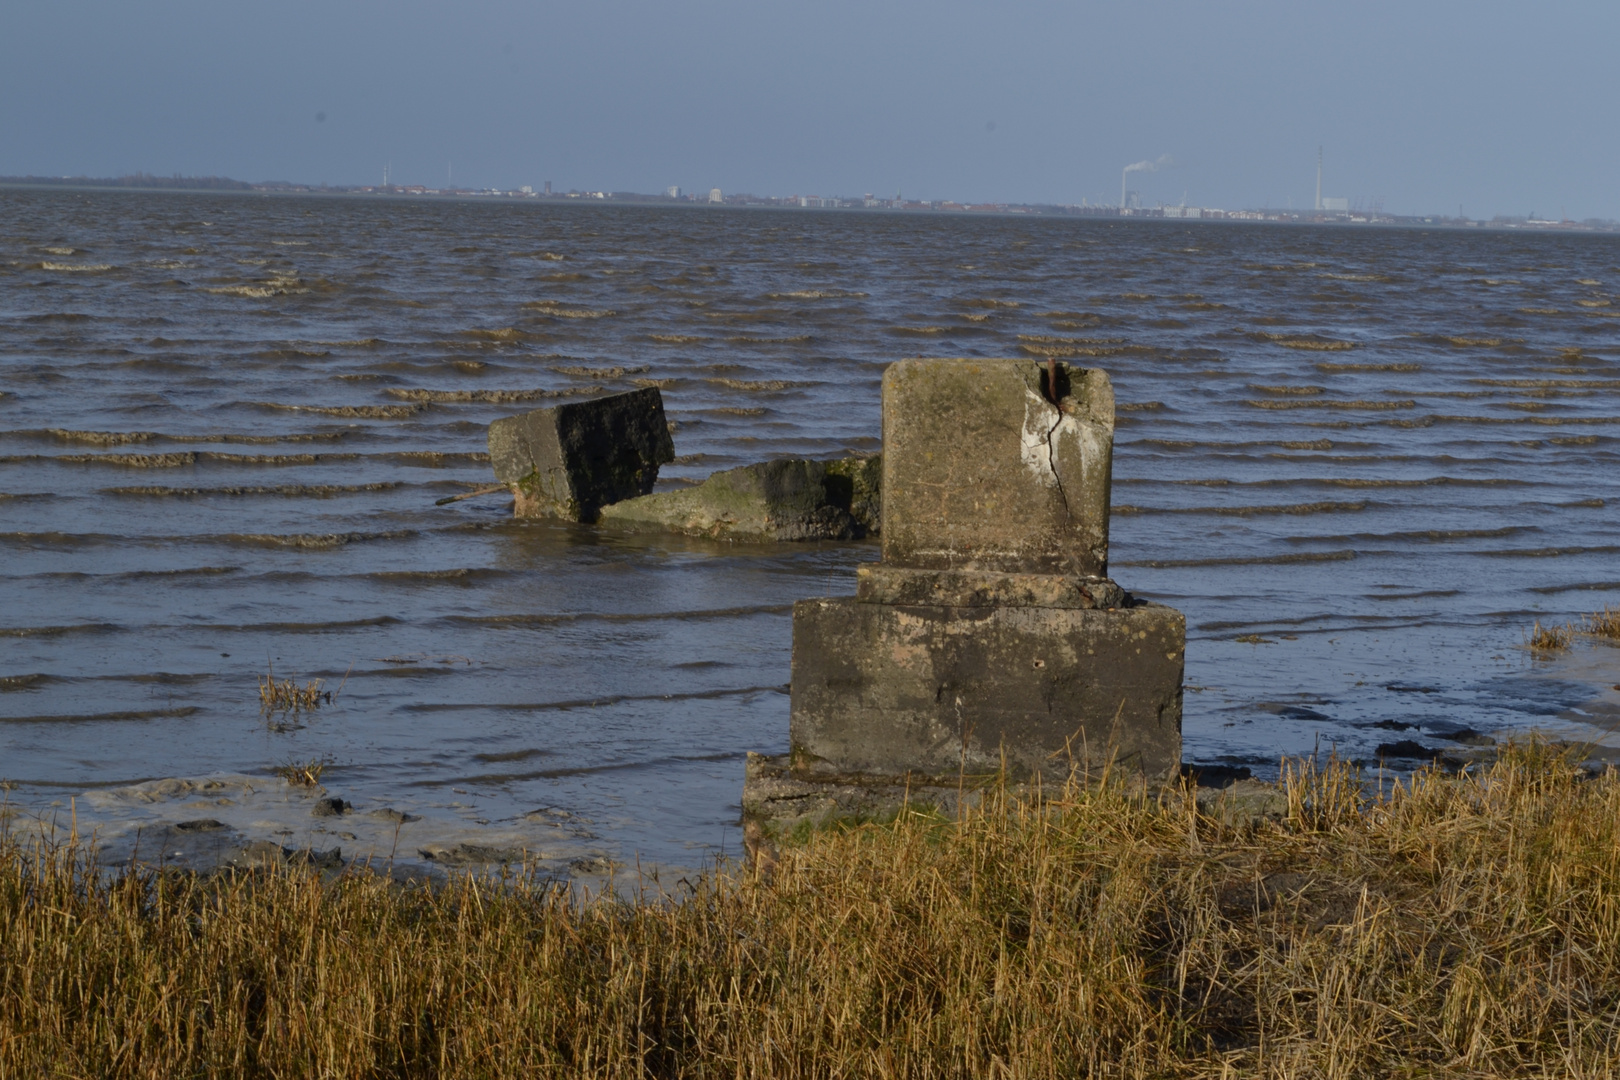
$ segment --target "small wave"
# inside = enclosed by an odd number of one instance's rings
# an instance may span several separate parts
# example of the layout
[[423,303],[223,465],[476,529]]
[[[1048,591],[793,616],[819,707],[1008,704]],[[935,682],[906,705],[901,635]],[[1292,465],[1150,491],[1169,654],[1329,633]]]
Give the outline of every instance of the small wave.
[[1319,362],[1314,365],[1318,370],[1325,372],[1374,372],[1413,373],[1423,371],[1422,365],[1415,363],[1343,363]]
[[808,334],[794,335],[775,337],[752,335],[733,335],[726,338],[726,342],[736,344],[795,344],[809,342],[815,339],[812,334]]
[[103,272],[113,269],[112,264],[98,263],[64,263],[49,261],[45,261],[38,264],[38,269],[62,272]]
[[1283,554],[1266,556],[1210,558],[1206,559],[1117,561],[1113,565],[1152,568],[1191,568],[1211,566],[1225,566],[1295,564],[1352,560],[1358,557],[1358,552],[1351,548],[1336,551]]
[[1370,504],[1365,501],[1322,501],[1307,503],[1226,507],[1144,507],[1125,505],[1113,506],[1113,514],[1203,514],[1244,517],[1267,515],[1307,515],[1323,513],[1335,513],[1358,512],[1366,509]]
[[[408,711],[431,712],[501,710],[524,711],[564,711],[641,701],[709,700],[766,693],[783,693],[787,688],[781,685],[764,685],[667,694],[630,695],[624,694],[546,702],[490,703],[468,703],[464,702],[407,704],[401,707]],[[570,775],[632,765],[547,770],[524,775],[524,779]],[[727,754],[716,757],[706,757],[698,760],[725,760],[735,755]]]
[[196,705],[156,710],[140,710],[87,714],[70,714],[0,717],[0,723],[57,723],[90,722],[145,721],[149,720],[191,717],[202,710]]
[[719,407],[703,411],[713,414],[736,416],[753,417],[766,415],[770,410],[762,407]]
[[[621,379],[630,375],[643,374],[650,370],[647,364],[633,367],[616,366],[610,367],[564,366],[554,366],[552,370],[561,374],[592,379]],[[596,388],[586,392],[598,392],[601,388]]]
[[217,295],[235,296],[245,298],[267,298],[308,293],[309,289],[284,284],[244,285],[204,287],[202,291]]
[[415,388],[391,388],[385,392],[391,396],[422,403],[505,403],[531,401],[602,393],[604,389],[601,385],[557,390],[547,389],[513,390],[491,389],[467,390],[435,390]]
[[704,381],[731,389],[749,392],[773,392],[822,385],[815,381],[759,380],[753,381],[728,378],[711,378]]
[[1620,592],[1620,581],[1571,583],[1562,585],[1530,587],[1528,591],[1534,593],[1548,595],[1574,591],[1613,591]]
[[1325,387],[1309,385],[1300,386],[1278,385],[1249,384],[1250,391],[1282,395],[1291,395],[1304,396],[1319,395],[1327,392]]
[[532,310],[548,317],[589,320],[610,317],[617,313],[612,309],[592,309],[564,307],[559,301],[535,301],[523,305],[524,309]]
[[956,301],[960,306],[1000,309],[1014,309],[1022,306],[1021,301],[1006,300],[987,298],[976,298]]
[[51,681],[51,677],[43,674],[26,674],[28,675],[0,676],[0,692],[6,692],[27,691],[36,689]]
[[47,246],[40,249],[45,253],[62,256],[71,256],[78,253],[78,249],[67,246]]
[[116,432],[84,431],[55,428],[43,429],[43,433],[65,441],[86,443],[94,445],[107,446],[151,441],[162,437],[157,432]]
[[325,497],[396,489],[402,485],[398,482],[376,482],[357,485],[296,485],[190,488],[151,486],[135,486],[103,488],[101,493],[122,496],[177,497],[216,496],[251,496],[268,495],[288,497]]
[[205,535],[185,538],[190,542],[231,544],[306,549],[331,549],[352,544],[413,538],[418,535],[417,530],[406,529],[374,532],[358,532],[315,534],[240,533]]
[[1145,402],[1132,402],[1116,403],[1116,411],[1121,412],[1142,412],[1159,411],[1166,408],[1165,403],[1161,401],[1149,401]]
[[1381,533],[1357,533],[1336,537],[1306,536],[1285,538],[1291,543],[1308,543],[1329,540],[1343,540],[1410,543],[1421,542],[1439,543],[1473,539],[1501,538],[1542,531],[1537,526],[1506,526],[1490,529],[1449,529],[1411,530]]
[[1426,426],[1435,423],[1446,423],[1492,425],[1507,425],[1530,424],[1546,426],[1581,425],[1620,425],[1620,417],[1554,416],[1519,416],[1501,417],[1434,414],[1406,423]]
[[694,344],[711,340],[702,336],[692,335],[668,334],[650,334],[646,336],[651,340],[668,344]]
[[29,323],[51,323],[55,322],[76,323],[92,321],[97,317],[89,314],[70,312],[48,313],[29,316],[22,321]]
[[1345,400],[1297,400],[1251,399],[1242,402],[1249,407],[1275,410],[1320,408],[1325,409],[1362,410],[1387,410],[1415,408],[1418,402],[1410,399],[1391,401]]
[[1018,334],[1017,340],[1025,342],[1054,345],[1080,345],[1091,346],[1123,344],[1126,340],[1122,338],[1085,338],[1066,336],[1027,334]]
[[1620,379],[1506,379],[1474,378],[1468,382],[1480,385],[1520,388],[1546,388],[1597,389],[1620,389]]
[[124,628],[114,623],[99,622],[56,626],[20,627],[0,627],[0,637],[30,638],[37,637],[57,637],[85,633],[97,633],[116,632]]
[[1353,282],[1393,283],[1396,279],[1388,275],[1375,273],[1365,274],[1339,273],[1324,272],[1318,276],[1329,279]]
[[491,568],[456,568],[437,570],[390,571],[374,572],[366,576],[382,582],[392,584],[436,583],[471,584],[511,576],[509,571]]
[[742,617],[765,614],[776,615],[791,614],[792,604],[741,606],[729,608],[647,613],[619,613],[597,612],[515,614],[478,616],[462,615],[445,616],[437,621],[453,625],[498,628],[517,628],[540,627],[579,622],[639,622]]
[[298,247],[305,246],[309,246],[310,241],[304,240],[272,240],[271,243],[275,246]]
[[398,460],[404,463],[425,467],[440,467],[457,464],[478,464],[489,463],[491,459],[488,452],[398,451],[378,456]]
[[171,452],[155,454],[94,454],[30,455],[13,458],[0,458],[0,460],[47,460],[75,464],[98,464],[140,468],[167,468],[194,465],[198,457],[197,452]]
[[534,336],[514,327],[509,327],[495,330],[481,329],[465,330],[461,332],[466,336],[493,341],[518,341],[530,339]]
[[1605,545],[1603,546],[1582,546],[1562,548],[1518,549],[1506,549],[1474,551],[1466,554],[1491,557],[1548,558],[1587,554],[1613,554],[1620,553],[1620,545]]
[[1317,335],[1292,335],[1262,331],[1255,331],[1251,336],[1277,344],[1288,348],[1313,351],[1344,351],[1357,347],[1354,342],[1332,339]]
[[941,326],[893,326],[886,329],[889,333],[928,336],[942,334],[950,332],[952,328]]
[[863,298],[869,295],[864,292],[832,288],[823,289],[799,290],[766,294],[766,298],[771,300],[790,299],[844,299]]
[[311,464],[323,464],[344,461],[358,460],[362,455],[354,453],[257,455],[202,451],[196,454],[197,459],[215,463],[246,465],[261,465],[284,466]]
[[266,402],[249,402],[256,407],[276,410],[306,412],[344,418],[373,419],[406,419],[416,416],[425,406],[419,404],[402,406],[385,405],[337,406],[323,406]]

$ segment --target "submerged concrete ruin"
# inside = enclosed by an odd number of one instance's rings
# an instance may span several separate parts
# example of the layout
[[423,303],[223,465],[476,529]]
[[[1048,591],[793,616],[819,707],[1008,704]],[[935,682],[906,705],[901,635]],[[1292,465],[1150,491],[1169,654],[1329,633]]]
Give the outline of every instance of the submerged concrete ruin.
[[[514,495],[513,516],[579,521],[632,531],[666,531],[725,540],[761,541],[850,540],[880,532],[880,460],[876,455],[829,461],[781,459],[720,471],[690,488],[653,493],[660,466],[674,461],[674,449],[659,389],[649,388],[547,407],[493,421],[487,435],[495,478]],[[473,494],[500,491],[499,485]]]
[[883,378],[882,561],[859,569],[855,597],[806,599],[794,608],[789,756],[751,756],[743,809],[754,821],[781,822],[842,812],[867,813],[933,786],[940,802],[964,775],[994,774],[1005,767],[1014,780],[1064,780],[1076,771],[1127,773],[1158,784],[1179,772],[1185,619],[1176,609],[1134,599],[1107,576],[1114,399],[1104,372],[1017,360],[905,360],[890,365]]

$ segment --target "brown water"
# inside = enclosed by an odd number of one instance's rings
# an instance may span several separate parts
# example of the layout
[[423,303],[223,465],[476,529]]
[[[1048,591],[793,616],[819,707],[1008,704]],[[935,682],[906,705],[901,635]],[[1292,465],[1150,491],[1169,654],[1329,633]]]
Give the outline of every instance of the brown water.
[[[878,555],[873,543],[744,546],[511,521],[499,499],[434,508],[434,499],[489,481],[484,425],[555,395],[662,385],[681,460],[663,472],[666,487],[753,459],[877,450],[880,370],[901,355],[1059,355],[1109,370],[1121,402],[1116,463],[1113,575],[1128,588],[1189,614],[1186,758],[1273,770],[1280,755],[1331,749],[1362,760],[1399,738],[1441,747],[1463,726],[1493,735],[1538,726],[1599,738],[1619,713],[1620,652],[1590,645],[1551,665],[1522,649],[1524,630],[1620,599],[1620,242],[1606,236],[1358,230],[1000,217],[628,208],[442,201],[0,190],[0,765],[12,814],[93,825],[117,852],[147,835],[195,860],[208,845],[165,826],[213,818],[212,843],[258,839],[411,859],[436,845],[466,859],[523,848],[561,870],[597,859],[690,866],[735,843],[744,751],[785,749],[791,601],[852,591],[855,565]],[[343,686],[334,703],[296,720],[259,714],[256,680],[272,662],[277,673]],[[324,785],[356,808],[341,818],[312,818],[312,796],[270,776],[274,765],[327,759]]]

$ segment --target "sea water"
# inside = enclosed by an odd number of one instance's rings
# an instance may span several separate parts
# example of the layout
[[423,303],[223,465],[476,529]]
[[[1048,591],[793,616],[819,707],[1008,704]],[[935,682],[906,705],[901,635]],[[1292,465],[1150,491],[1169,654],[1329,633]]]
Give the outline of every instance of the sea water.
[[[1549,661],[1524,648],[1527,632],[1620,599],[1620,238],[1601,235],[895,213],[625,207],[513,201],[0,190],[0,776],[7,820],[93,832],[111,853],[196,861],[253,840],[381,859],[476,863],[517,853],[564,874],[626,865],[692,867],[736,848],[744,753],[786,749],[791,602],[848,592],[876,542],[747,545],[511,519],[508,500],[434,501],[491,482],[484,432],[491,419],[572,397],[659,385],[680,457],[660,474],[665,490],[752,460],[878,451],[881,370],[902,356],[1053,356],[1109,372],[1119,398],[1111,574],[1129,590],[1188,613],[1185,759],[1273,775],[1282,756],[1332,752],[1374,766],[1400,740],[1431,748],[1534,730],[1604,743],[1620,713],[1620,652],[1590,643]],[[258,684],[268,675],[336,692],[317,710],[264,714]],[[285,784],[275,768],[320,762],[322,791]],[[318,794],[352,804],[343,815],[315,817]]]

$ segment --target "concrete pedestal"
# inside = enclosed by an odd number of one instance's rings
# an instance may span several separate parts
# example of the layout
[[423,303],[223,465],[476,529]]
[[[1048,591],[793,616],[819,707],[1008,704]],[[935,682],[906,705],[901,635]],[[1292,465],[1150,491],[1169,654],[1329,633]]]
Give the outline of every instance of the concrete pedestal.
[[1038,774],[1060,781],[1074,768],[1098,773],[1107,763],[1155,782],[1169,779],[1179,768],[1185,619],[1176,609],[1143,603],[1111,610],[1079,607],[953,606],[875,603],[839,598],[802,600],[794,608],[790,741],[794,774],[948,775],[993,772],[1005,762],[1015,779]]

